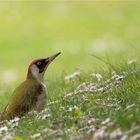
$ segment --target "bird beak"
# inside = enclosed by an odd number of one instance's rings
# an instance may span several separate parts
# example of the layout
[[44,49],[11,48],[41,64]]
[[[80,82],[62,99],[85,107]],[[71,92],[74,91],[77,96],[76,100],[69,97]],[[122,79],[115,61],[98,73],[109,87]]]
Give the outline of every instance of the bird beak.
[[60,52],[58,53],[57,53],[51,56],[46,59],[47,62],[50,63],[58,56],[62,53]]

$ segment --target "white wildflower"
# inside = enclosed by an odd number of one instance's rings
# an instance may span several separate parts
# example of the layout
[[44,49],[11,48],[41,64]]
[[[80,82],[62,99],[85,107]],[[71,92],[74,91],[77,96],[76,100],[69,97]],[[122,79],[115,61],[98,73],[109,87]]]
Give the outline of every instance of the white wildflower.
[[122,137],[121,138],[120,140],[128,140],[128,135],[125,135]]
[[57,100],[56,101],[52,101],[47,104],[47,106],[48,106],[59,103],[61,101]]
[[96,120],[95,118],[92,118],[88,119],[88,124],[94,123]]
[[8,124],[9,125],[12,127],[18,126],[20,119],[21,118],[15,117],[14,119],[9,121]]
[[135,106],[135,104],[130,104],[132,105],[128,105],[125,110],[127,110]]
[[81,84],[75,89],[78,90],[86,86],[86,83],[85,82]]
[[8,131],[8,127],[6,126],[2,126],[4,127],[0,127],[0,133],[7,132]]
[[34,139],[40,137],[42,135],[39,133],[37,133],[30,136],[32,137],[30,138]]
[[131,136],[131,140],[139,140],[140,138],[140,134],[137,134],[132,137]]
[[76,109],[77,109],[79,108],[75,105],[73,106],[68,108],[69,113],[70,112]]
[[37,115],[39,113],[37,111],[33,110],[27,113],[30,115]]
[[119,81],[125,78],[124,77],[123,75],[118,75],[116,74],[112,76],[111,79],[114,80]]
[[67,94],[64,96],[64,99],[68,97],[71,97],[76,94],[73,92],[71,92]]
[[55,130],[54,129],[47,127],[45,128],[42,130],[41,129],[41,134],[45,134],[48,133],[46,134],[51,133]]
[[93,73],[90,75],[94,77],[99,81],[101,81],[102,77],[103,78],[101,74],[97,73]]
[[79,76],[79,75],[82,73],[78,71],[76,72],[75,72],[72,74],[65,77],[64,76],[64,80],[70,80],[74,79],[74,78]]
[[49,109],[48,108],[44,108],[40,113],[41,115],[41,113],[45,113],[49,111]]
[[5,135],[4,135],[1,140],[13,140],[14,133],[13,135],[13,133],[9,133]]
[[117,111],[118,111],[122,108],[119,106],[116,108],[114,109]]
[[82,128],[79,129],[79,132],[83,131],[87,131],[88,129],[88,133],[93,132],[97,131],[96,130],[96,127],[93,125],[89,125],[91,126],[86,126]]
[[128,60],[127,64],[129,65],[134,64],[138,61],[135,59],[130,59],[132,60]]
[[123,134],[122,130],[119,128],[115,130],[110,134],[110,138],[112,139],[116,139],[122,136]]
[[98,92],[104,92],[104,88],[102,88],[104,87],[100,88],[99,87]]
[[94,133],[93,139],[94,139],[97,140],[95,139],[106,138],[108,136],[108,132],[107,134],[104,129],[99,129],[98,131]]
[[109,123],[110,122],[110,118],[108,118],[100,124],[105,125]]
[[38,118],[36,119],[42,119],[43,120],[48,118],[52,115],[48,112],[51,111],[47,108],[46,108],[43,110],[39,113],[38,113],[36,117]]
[[91,126],[87,126],[87,131],[88,129],[87,133],[95,132],[96,131],[96,127],[93,125],[89,125]]
[[90,87],[90,90],[96,90],[98,88],[96,87],[98,86],[94,85]]
[[40,115],[36,118],[44,120],[45,119],[49,118],[51,115],[52,114],[42,114],[44,115]]
[[87,91],[87,89],[83,89],[85,90],[80,90],[75,93],[83,93]]

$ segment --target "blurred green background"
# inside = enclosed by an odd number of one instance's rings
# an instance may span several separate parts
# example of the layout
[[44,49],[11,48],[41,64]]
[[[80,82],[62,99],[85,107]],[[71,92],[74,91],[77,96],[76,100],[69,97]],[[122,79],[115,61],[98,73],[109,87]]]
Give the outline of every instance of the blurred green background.
[[46,78],[50,79],[57,76],[60,76],[64,73],[70,73],[78,69],[89,69],[93,70],[99,67],[105,69],[91,54],[94,54],[104,59],[108,59],[114,64],[131,59],[139,59],[140,33],[140,2],[131,0],[127,1],[112,1],[114,0],[106,1],[96,1],[90,0],[76,1],[38,1],[7,1],[0,1],[0,58],[1,62],[0,69],[0,74],[1,78],[0,83],[1,87],[7,84],[13,84],[22,80],[25,79],[28,65],[34,58],[47,57],[59,51],[63,54],[50,66],[46,75]]

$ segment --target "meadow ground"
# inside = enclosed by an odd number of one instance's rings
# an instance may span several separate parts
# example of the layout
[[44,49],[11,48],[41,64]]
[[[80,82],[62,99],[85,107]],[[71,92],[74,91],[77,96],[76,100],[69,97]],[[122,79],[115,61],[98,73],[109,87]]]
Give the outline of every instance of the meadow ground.
[[25,79],[28,65],[32,59],[39,57],[45,57],[62,50],[62,55],[50,66],[45,76],[48,93],[48,102],[45,110],[39,113],[33,111],[20,119],[16,118],[15,120],[0,125],[0,139],[5,138],[14,138],[15,140],[42,139],[123,139],[140,139],[140,70],[139,68],[140,64],[139,59],[140,43],[139,39],[140,33],[139,27],[140,23],[139,12],[140,14],[139,1],[111,1],[105,2],[101,1],[97,2],[90,1],[86,2],[66,1],[68,2],[48,2],[44,1],[28,2],[23,1],[9,2],[0,1],[0,18],[2,22],[0,22],[0,61],[1,59],[0,74],[1,78],[0,85],[0,111],[6,103],[8,98],[16,86]]

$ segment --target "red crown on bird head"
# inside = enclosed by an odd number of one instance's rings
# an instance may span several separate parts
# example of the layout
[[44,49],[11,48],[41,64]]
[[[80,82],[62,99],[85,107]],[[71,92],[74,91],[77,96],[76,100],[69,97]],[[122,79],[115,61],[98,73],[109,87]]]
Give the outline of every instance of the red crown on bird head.
[[26,78],[27,80],[30,72],[30,70],[32,65],[39,61],[43,60],[43,58],[38,58],[34,60],[29,64],[27,73]]

